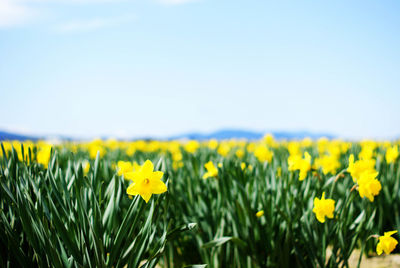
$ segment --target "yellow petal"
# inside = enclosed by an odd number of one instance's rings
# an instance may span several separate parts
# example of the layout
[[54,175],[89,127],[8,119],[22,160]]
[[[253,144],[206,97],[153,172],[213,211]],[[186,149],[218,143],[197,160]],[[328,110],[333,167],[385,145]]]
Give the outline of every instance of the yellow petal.
[[124,178],[128,180],[131,180],[135,182],[140,176],[141,175],[137,172],[127,172],[124,174]]
[[167,191],[167,187],[164,182],[160,181],[162,180],[158,180],[156,181],[152,181],[151,183],[151,187],[152,193],[156,194],[160,194],[165,192]]
[[131,183],[127,189],[127,194],[130,195],[135,195],[139,194],[135,188],[136,188],[135,185],[135,183],[132,183],[132,185]]
[[142,167],[141,166],[141,171],[145,177],[150,177],[154,169],[153,163],[149,160],[146,160]]
[[396,231],[388,231],[390,232],[386,232],[385,231],[384,236],[390,236],[398,232]]
[[326,222],[325,221],[325,216],[323,214],[317,213],[316,216],[319,222],[320,221],[322,223]]
[[381,255],[383,252],[381,243],[378,243],[377,246],[376,251],[378,255]]
[[160,171],[156,171],[152,173],[151,178],[153,180],[160,180],[163,176],[164,173]]
[[152,195],[152,193],[142,193],[141,196],[145,201],[147,204],[150,199]]

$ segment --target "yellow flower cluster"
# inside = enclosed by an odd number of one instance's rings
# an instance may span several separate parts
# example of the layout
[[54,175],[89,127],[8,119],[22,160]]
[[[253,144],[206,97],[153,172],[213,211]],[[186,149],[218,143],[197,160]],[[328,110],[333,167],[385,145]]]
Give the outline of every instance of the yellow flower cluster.
[[304,158],[301,158],[301,156],[297,154],[295,155],[290,155],[288,159],[288,167],[289,171],[292,171],[299,170],[299,180],[301,181],[305,179],[308,173],[311,169],[311,157],[309,153],[305,151],[304,156]]
[[354,156],[352,153],[349,158],[349,166],[346,170],[352,175],[353,181],[357,183],[360,197],[367,197],[372,203],[374,200],[374,196],[378,195],[382,187],[380,182],[375,178],[378,176],[378,172],[375,169],[375,160],[370,158],[364,158],[370,155],[372,158],[372,154],[368,153],[369,154],[364,154],[363,158],[354,162]]

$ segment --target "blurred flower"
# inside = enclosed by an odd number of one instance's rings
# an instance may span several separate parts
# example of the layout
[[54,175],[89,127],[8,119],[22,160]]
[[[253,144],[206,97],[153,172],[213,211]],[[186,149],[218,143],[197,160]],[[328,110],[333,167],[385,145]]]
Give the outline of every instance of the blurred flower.
[[388,148],[385,155],[386,160],[388,164],[395,162],[395,161],[399,155],[398,146],[396,145],[392,147],[390,147]]
[[273,154],[268,148],[263,145],[258,145],[255,149],[254,154],[259,161],[262,162],[271,162]]
[[242,170],[244,170],[246,167],[246,163],[243,162],[242,161],[240,165]]
[[117,164],[117,168],[118,176],[121,176],[128,172],[132,172],[133,170],[133,166],[131,162],[127,161],[118,161]]
[[325,137],[320,137],[322,138],[318,139],[317,143],[318,151],[320,155],[326,152],[327,149],[329,144],[329,140]]
[[141,166],[135,161],[132,165],[132,163],[128,161],[118,161],[117,166],[118,177],[123,175],[125,179],[133,180],[133,172],[134,172],[140,169]]
[[374,196],[378,195],[381,189],[381,184],[376,178],[378,174],[378,172],[372,171],[366,171],[368,172],[363,172],[357,182],[358,184],[358,188],[359,194],[361,198],[366,197],[372,202],[374,201]]
[[258,218],[262,217],[264,214],[264,210],[261,210],[257,212],[256,215]]
[[101,158],[105,153],[105,149],[103,145],[103,141],[99,139],[96,139],[92,141],[88,144],[88,147],[89,155],[91,159],[95,159],[97,155],[98,152]]
[[214,166],[213,162],[210,161],[208,162],[203,166],[206,168],[207,172],[203,175],[203,179],[206,179],[210,177],[217,177],[218,173],[218,169]]
[[374,151],[377,146],[377,143],[374,141],[369,140],[365,140],[360,143],[361,145],[361,151],[358,156],[360,159],[365,160],[372,159],[374,155]]
[[46,169],[50,160],[51,152],[51,145],[47,144],[40,147],[38,152],[37,155],[37,161],[38,163],[43,165]]
[[197,150],[200,146],[199,142],[195,140],[191,140],[185,144],[184,148],[187,152],[192,153],[196,152]]
[[214,150],[216,149],[218,145],[218,141],[216,139],[212,139],[208,141],[208,147],[213,150]]
[[297,155],[289,157],[288,160],[289,170],[292,171],[298,170],[300,171],[299,176],[299,180],[301,181],[305,179],[309,170],[311,170],[311,157],[309,153],[307,152],[304,153],[304,158],[302,158]]
[[133,156],[136,151],[136,148],[135,143],[131,142],[128,145],[127,149],[126,150],[127,155],[129,156]]
[[86,160],[83,162],[83,169],[84,175],[87,175],[90,169],[90,162]]
[[175,152],[172,154],[172,157],[173,161],[181,161],[183,157],[182,153],[179,151]]
[[221,156],[226,157],[229,153],[231,149],[229,145],[226,143],[221,143],[219,147],[218,148],[218,152]]
[[354,182],[358,182],[357,181],[360,177],[362,173],[371,171],[375,171],[375,162],[377,162],[373,159],[363,159],[356,161],[354,161],[354,156],[352,153],[349,157],[349,165],[347,169],[347,170],[351,175],[353,179]]
[[140,195],[145,201],[147,203],[153,194],[159,194],[163,193],[167,191],[167,187],[163,181],[161,181],[162,175],[163,177],[163,172],[159,171],[153,171],[154,169],[153,163],[149,160],[146,160],[144,164],[136,171],[131,173],[131,178],[134,182],[128,186],[127,193],[129,195]]
[[266,134],[263,138],[263,142],[270,147],[272,147],[276,146],[276,142],[273,136],[274,135],[267,133],[269,134]]
[[238,149],[235,153],[235,154],[238,158],[242,158],[243,157],[245,152],[244,151],[243,149]]
[[297,141],[291,141],[287,144],[287,148],[289,152],[290,156],[299,156],[301,157],[300,143]]
[[398,241],[394,238],[390,236],[398,232],[396,231],[392,231],[388,232],[385,232],[384,235],[379,237],[379,241],[377,245],[376,250],[377,254],[380,255],[383,253],[381,252],[385,252],[385,254],[390,254],[395,248],[398,243]]
[[315,197],[314,201],[314,205],[313,212],[315,213],[317,220],[324,224],[325,221],[325,216],[329,218],[333,218],[333,214],[335,207],[335,201],[332,199],[325,199],[325,192],[323,192],[321,199]]
[[325,155],[321,157],[320,157],[315,160],[315,164],[317,168],[321,168],[323,173],[326,175],[327,173],[335,174],[337,170],[340,166],[340,162],[339,162],[338,158],[332,155]]
[[308,137],[305,137],[301,142],[301,146],[304,147],[308,147],[312,146],[312,139]]

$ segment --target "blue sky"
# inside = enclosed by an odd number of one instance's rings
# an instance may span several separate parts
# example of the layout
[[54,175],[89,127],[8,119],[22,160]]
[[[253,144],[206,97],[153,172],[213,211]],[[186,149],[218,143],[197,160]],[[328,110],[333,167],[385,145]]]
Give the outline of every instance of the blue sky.
[[160,137],[192,131],[207,132],[227,127],[261,131],[276,130],[306,130],[331,133],[348,138],[388,138],[400,136],[400,1],[303,1],[133,0],[0,0],[0,129],[36,134],[61,134],[86,138],[104,135],[123,137],[153,136]]

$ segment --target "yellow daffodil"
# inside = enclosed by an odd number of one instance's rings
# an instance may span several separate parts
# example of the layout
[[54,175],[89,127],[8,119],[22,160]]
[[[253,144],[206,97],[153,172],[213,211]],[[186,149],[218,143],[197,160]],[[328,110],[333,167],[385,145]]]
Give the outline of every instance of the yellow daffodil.
[[189,142],[185,144],[184,148],[187,152],[191,153],[195,153],[200,146],[199,142],[195,140],[193,140],[189,141]]
[[264,210],[261,210],[256,213],[256,217],[260,218],[261,217],[264,215]]
[[323,192],[321,199],[315,197],[314,201],[314,205],[313,212],[315,213],[317,220],[324,224],[325,221],[325,216],[332,219],[333,218],[333,214],[335,207],[335,201],[332,199],[325,199],[325,192]]
[[238,149],[235,153],[235,154],[238,158],[242,158],[243,157],[245,152],[244,151],[243,149]]
[[37,162],[47,168],[48,164],[50,160],[51,152],[51,145],[43,145],[39,150],[37,154]]
[[271,162],[273,154],[268,148],[262,145],[260,145],[255,148],[254,154],[259,161],[262,162]]
[[372,203],[374,200],[374,196],[378,195],[381,189],[381,184],[376,178],[378,174],[378,172],[372,171],[366,171],[368,172],[363,172],[357,182],[358,184],[358,189],[360,197],[367,197]]
[[301,146],[304,147],[308,147],[312,146],[312,139],[308,137],[304,138],[301,142]]
[[105,147],[104,149],[103,141],[99,139],[96,139],[92,141],[88,144],[88,148],[89,154],[91,159],[95,159],[97,155],[98,152],[100,156],[100,157],[104,156],[105,152]]
[[138,170],[140,169],[140,165],[136,162],[130,163],[132,162],[126,161],[118,161],[117,166],[118,177],[123,175],[125,179],[133,180],[134,171]]
[[356,161],[354,161],[354,156],[352,153],[349,157],[349,165],[347,169],[347,170],[351,175],[354,182],[358,182],[357,181],[360,177],[362,173],[366,172],[375,171],[375,162],[377,162],[373,159],[363,159]]
[[325,137],[321,137],[323,138],[318,139],[317,144],[319,154],[321,154],[325,153],[327,149],[329,144],[329,140]]
[[325,175],[329,173],[334,174],[335,174],[337,170],[340,166],[340,162],[339,162],[338,158],[333,155],[325,155],[321,157],[316,159],[315,162],[316,167],[322,169],[322,171]]
[[240,165],[242,170],[244,170],[246,167],[246,163],[243,162],[242,161]]
[[176,161],[177,162],[182,160],[183,156],[181,152],[179,151],[175,152],[172,154],[172,156],[173,161]]
[[206,168],[207,172],[203,175],[203,179],[206,179],[210,177],[217,177],[218,175],[218,169],[214,166],[213,162],[210,161],[208,162],[203,166]]
[[301,157],[300,143],[297,141],[291,141],[287,144],[287,148],[289,152],[290,156],[297,156],[297,155]]
[[292,171],[298,170],[300,171],[299,176],[299,180],[301,181],[305,179],[307,175],[309,170],[311,170],[311,157],[309,153],[307,152],[304,153],[304,158],[302,158],[297,155],[290,157],[288,159],[289,170]]
[[246,148],[248,152],[254,152],[255,151],[255,147],[256,147],[255,143],[251,142],[253,143],[249,143]]
[[216,139],[212,139],[208,141],[208,147],[213,150],[214,150],[216,149],[218,145],[218,141]]
[[136,150],[136,148],[135,143],[131,142],[132,143],[129,143],[127,147],[126,152],[128,156],[133,156],[135,154]]
[[267,133],[269,134],[266,134],[263,138],[263,142],[270,147],[274,147],[276,144],[276,142],[273,136],[274,135]]
[[153,194],[159,194],[163,193],[167,191],[167,187],[161,179],[163,176],[163,172],[159,171],[153,171],[154,169],[153,163],[149,160],[146,160],[144,164],[136,171],[132,172],[131,178],[134,182],[128,186],[127,193],[129,195],[140,195],[145,201],[147,203]]
[[221,143],[219,147],[218,146],[218,151],[217,151],[221,156],[226,157],[229,153],[231,149],[229,145],[226,143]]
[[394,145],[396,146],[390,147],[388,148],[385,155],[386,161],[389,164],[395,162],[399,155],[398,146]]
[[118,176],[121,176],[128,172],[132,172],[133,170],[133,166],[131,162],[127,161],[118,161],[117,164],[117,171]]
[[377,245],[376,250],[377,254],[380,255],[384,252],[386,253],[384,254],[389,254],[394,250],[398,243],[398,242],[395,238],[391,237],[394,234],[398,232],[396,231],[391,231],[389,232],[385,232],[384,235],[379,237],[379,241]]
[[85,160],[83,163],[83,169],[84,175],[87,175],[90,169],[90,165],[89,161]]

